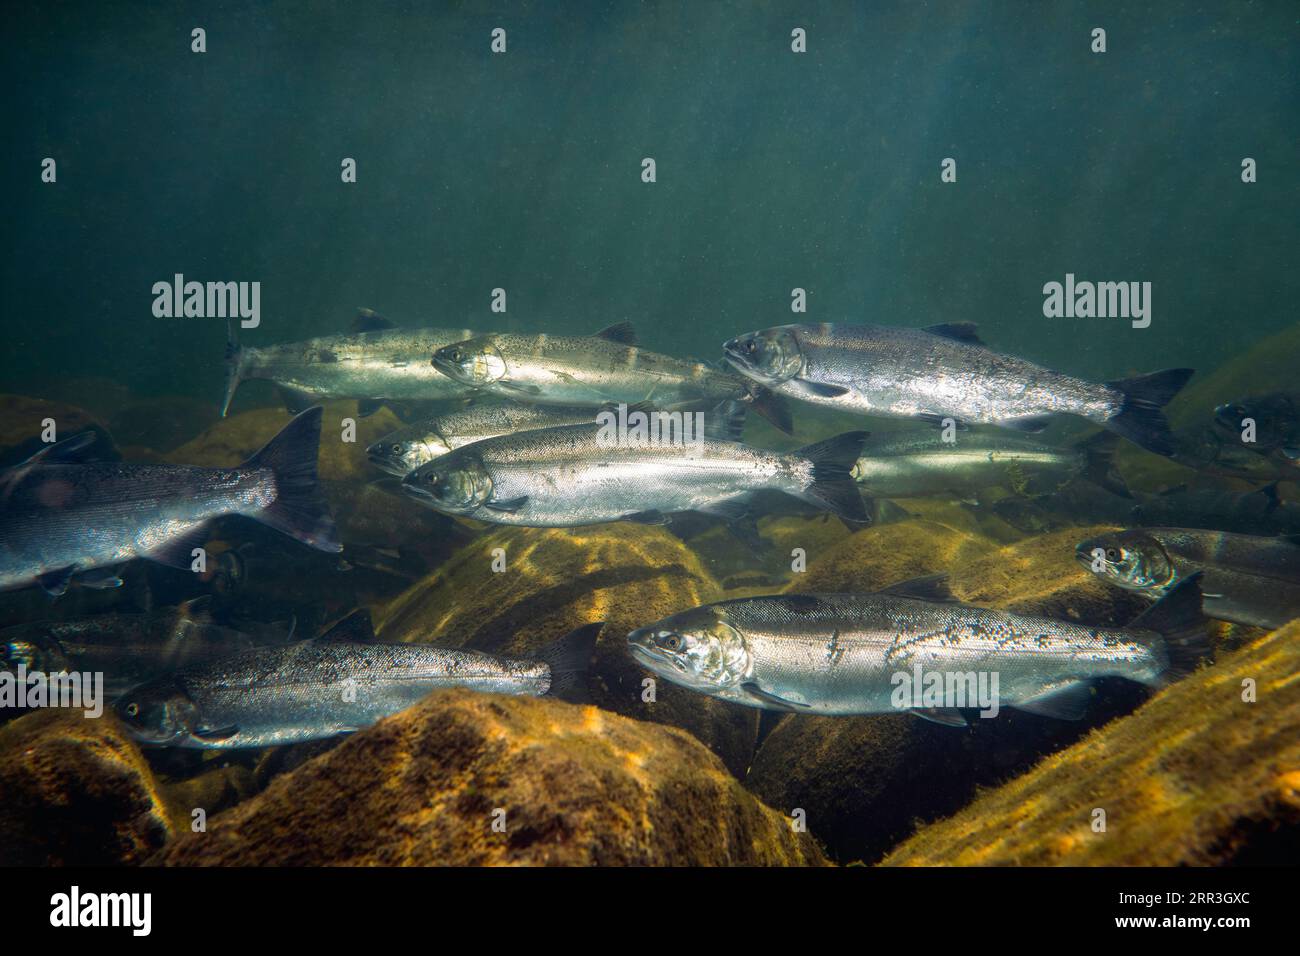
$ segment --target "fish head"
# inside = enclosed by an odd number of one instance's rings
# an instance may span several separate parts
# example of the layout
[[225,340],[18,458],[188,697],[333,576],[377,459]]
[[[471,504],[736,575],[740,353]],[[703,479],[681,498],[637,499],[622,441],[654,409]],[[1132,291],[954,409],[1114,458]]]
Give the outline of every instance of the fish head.
[[451,451],[450,447],[440,434],[430,430],[415,436],[389,435],[371,445],[365,450],[369,461],[382,470],[395,476],[402,477],[424,464]]
[[1242,443],[1249,421],[1251,430],[1250,441],[1253,450],[1264,452],[1272,450],[1288,442],[1297,431],[1296,417],[1291,400],[1284,395],[1273,394],[1243,398],[1217,406],[1214,413],[1214,426],[1219,435],[1237,444]]
[[628,635],[629,648],[634,658],[646,668],[673,682],[701,692],[717,693],[737,685],[745,679],[751,668],[750,655],[743,633],[729,622],[724,608],[715,605],[706,605],[665,618],[655,624],[635,630]]
[[1138,530],[1098,535],[1076,545],[1076,558],[1081,565],[1111,583],[1128,590],[1161,594],[1177,582],[1175,567],[1163,545],[1154,537],[1143,531]]
[[508,372],[505,359],[494,341],[486,336],[452,344],[437,350],[433,355],[432,364],[443,374],[464,385],[475,387],[483,387],[504,378]]
[[774,386],[798,376],[804,369],[804,356],[797,337],[791,327],[785,326],[745,334],[725,342],[723,346],[725,360],[744,375],[767,386]]
[[114,712],[126,725],[135,739],[144,744],[159,745],[171,744],[192,736],[201,723],[199,710],[179,679],[163,679],[145,683],[128,691],[113,703]]
[[403,490],[413,497],[441,511],[456,514],[470,514],[489,501],[493,492],[493,481],[486,467],[480,459],[471,455],[450,456],[424,464],[407,475],[402,480]]

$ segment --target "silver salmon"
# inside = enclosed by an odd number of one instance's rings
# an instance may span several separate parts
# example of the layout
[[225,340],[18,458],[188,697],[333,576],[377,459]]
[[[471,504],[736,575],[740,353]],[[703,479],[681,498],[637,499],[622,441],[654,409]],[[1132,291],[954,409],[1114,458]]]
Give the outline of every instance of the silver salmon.
[[589,406],[564,406],[538,405],[506,400],[474,401],[467,407],[403,427],[385,436],[367,448],[367,455],[372,464],[391,474],[402,477],[424,464],[457,448],[485,439],[541,428],[595,422],[597,410]]
[[869,415],[990,424],[1027,432],[1042,431],[1053,414],[1068,414],[1085,418],[1161,455],[1172,455],[1176,449],[1161,409],[1193,374],[1192,369],[1173,369],[1102,384],[1048,370],[1025,360],[992,351],[982,344],[972,323],[955,323],[920,329],[873,326],[827,325],[787,325],[746,334],[724,343],[725,357],[738,371],[776,393],[824,406]]
[[779,490],[831,510],[850,521],[866,523],[869,519],[849,473],[867,433],[849,433],[785,454],[753,448],[733,439],[739,429],[733,417],[726,425],[728,437],[711,437],[689,444],[622,445],[601,441],[601,425],[574,425],[523,432],[469,444],[416,469],[403,480],[403,491],[437,510],[499,524],[568,527],[622,520],[662,523],[671,512],[702,511],[733,519],[746,512],[749,493],[765,489]]
[[277,384],[288,409],[295,411],[325,399],[358,399],[363,403],[362,414],[369,413],[382,401],[417,401],[451,399],[469,394],[471,390],[430,367],[428,357],[442,347],[474,335],[471,330],[434,328],[412,329],[397,328],[379,317],[368,317],[357,325],[362,331],[264,347],[242,347],[231,338],[226,352],[227,382],[221,416],[225,417],[240,383],[252,379],[268,379]]
[[451,344],[433,353],[433,365],[452,381],[503,397],[538,403],[597,406],[649,404],[662,409],[714,407],[726,400],[744,400],[786,434],[793,430],[787,406],[771,392],[740,377],[699,362],[684,360],[638,348],[631,323],[620,323],[591,336],[490,334]]
[[92,438],[86,432],[43,449],[27,461],[0,474],[0,590],[37,583],[54,595],[63,593],[72,575],[93,572],[91,578],[102,583],[101,569],[141,557],[185,568],[191,565],[191,550],[201,543],[208,523],[218,517],[237,514],[253,518],[322,551],[341,551],[334,537],[334,523],[316,477],[321,413],[318,406],[298,415],[247,462],[229,469],[80,460]]
[[[942,723],[962,724],[961,706],[979,706],[970,693],[980,674],[996,678],[996,700],[1003,705],[1048,716],[1076,718],[1083,714],[1093,678],[1117,676],[1155,686],[1189,672],[1211,648],[1195,579],[1189,579],[1126,628],[1092,627],[1040,617],[881,593],[872,594],[785,595],[731,600],[694,608],[632,632],[627,638],[634,658],[656,674],[695,691],[753,707],[819,715],[873,714],[908,710]],[[899,691],[912,683],[917,670],[940,677],[942,686],[963,692],[964,700],[946,696],[932,702]]]
[[874,497],[901,498],[944,496],[964,500],[979,490],[1001,485],[1021,493],[1047,493],[1079,475],[1125,498],[1132,497],[1115,469],[1113,459],[1117,437],[1105,431],[1069,447],[1055,447],[1007,433],[970,430],[958,433],[953,442],[944,441],[940,429],[927,428],[923,432],[869,439],[852,473],[864,494]]
[[414,644],[381,644],[347,639],[354,626],[347,620],[320,639],[239,654],[133,688],[113,703],[114,709],[141,743],[156,746],[221,749],[264,747],[320,739],[361,729],[411,706],[435,690],[458,687],[487,692],[581,700],[585,694],[587,665],[602,624],[589,624],[548,645],[535,660]]

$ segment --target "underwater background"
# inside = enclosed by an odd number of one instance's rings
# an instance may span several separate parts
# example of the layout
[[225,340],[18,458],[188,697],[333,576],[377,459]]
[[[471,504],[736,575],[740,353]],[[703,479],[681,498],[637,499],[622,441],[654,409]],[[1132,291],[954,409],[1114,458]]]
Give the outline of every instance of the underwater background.
[[[1300,347],[1300,47],[1294,3],[333,3],[79,3],[11,6],[0,42],[6,121],[5,349],[0,353],[0,463],[25,459],[47,414],[67,433],[91,426],[124,461],[228,467],[248,458],[290,420],[269,382],[249,382],[221,420],[227,326],[220,318],[155,318],[153,284],[172,280],[261,282],[261,326],[238,334],[251,347],[344,333],[361,306],[403,325],[582,335],[628,320],[645,349],[718,363],[725,339],[796,320],[910,327],[973,321],[990,348],[1096,382],[1174,366],[1198,370],[1168,414],[1187,447],[1206,447],[1215,407],[1253,393],[1295,391]],[[55,603],[37,589],[0,593],[0,628],[117,615],[189,614],[243,632],[267,626],[309,637],[358,606],[370,609],[379,639],[527,656],[579,625],[605,620],[592,671],[594,709],[449,691],[352,738],[231,753],[140,750],[124,733],[50,711],[6,718],[0,741],[0,813],[0,862],[28,864],[828,863],[1161,865],[1294,862],[1300,828],[1300,630],[1215,622],[1221,662],[1156,695],[1125,681],[1101,681],[1084,722],[1013,712],[961,731],[900,715],[842,718],[760,713],[662,684],[651,702],[622,638],[633,629],[697,604],[756,594],[870,590],[942,572],[963,602],[1088,623],[1124,625],[1146,604],[1089,576],[1075,561],[1075,543],[1107,529],[1159,523],[1267,535],[1300,533],[1295,463],[1257,460],[1225,473],[1122,446],[1114,457],[1134,500],[1089,493],[1030,494],[1016,472],[987,498],[899,499],[861,531],[812,513],[763,515],[759,552],[708,519],[556,529],[495,527],[426,510],[383,486],[363,450],[412,418],[397,402],[368,416],[351,400],[326,400],[319,473],[343,542],[342,556],[313,552],[254,522],[220,518],[208,540],[215,570],[205,577],[135,561],[112,592],[74,587]],[[1043,285],[1072,275],[1087,281],[1151,282],[1151,327],[1116,318],[1045,318]],[[745,441],[787,450],[852,427],[888,432],[898,425],[797,406],[793,438],[751,415]],[[1245,713],[1214,694],[1248,677],[1272,693]],[[1100,798],[1125,829],[1120,840],[1090,840],[1090,813]],[[517,808],[500,840],[479,826],[499,806]],[[510,555],[510,574],[483,572],[496,547]],[[1075,441],[1079,423],[1060,422],[1047,439]],[[354,445],[335,440],[343,418],[359,422]],[[791,315],[793,288],[807,289],[807,315]],[[42,158],[57,159],[57,183],[41,182]],[[207,52],[190,52],[192,28],[207,30]],[[506,54],[488,48],[495,27],[508,30]],[[807,53],[790,52],[793,28],[807,30]],[[344,157],[357,160],[357,182],[339,180]],[[791,570],[792,548],[808,552],[807,573]],[[1089,49],[1095,27],[1106,29],[1106,53]],[[940,181],[946,157],[957,160],[957,182]],[[221,823],[193,831],[195,807]],[[655,158],[657,182],[642,182],[643,158]],[[495,288],[509,293],[504,315],[490,308]]]

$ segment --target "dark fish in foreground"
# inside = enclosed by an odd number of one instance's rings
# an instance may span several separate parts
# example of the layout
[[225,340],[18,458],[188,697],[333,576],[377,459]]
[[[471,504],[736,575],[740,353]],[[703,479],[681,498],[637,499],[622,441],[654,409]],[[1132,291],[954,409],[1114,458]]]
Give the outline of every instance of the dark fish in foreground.
[[1193,372],[1189,369],[1171,369],[1134,378],[1099,384],[1049,370],[1025,360],[991,351],[978,339],[973,323],[955,323],[920,329],[822,324],[781,326],[746,334],[724,343],[725,357],[738,371],[778,394],[841,410],[886,417],[917,417],[938,422],[947,416],[959,422],[990,424],[1027,432],[1043,430],[1052,415],[1069,414],[1085,418],[1161,455],[1171,454],[1175,448],[1161,408],[1181,389]]
[[733,520],[748,514],[747,497],[753,492],[772,488],[829,509],[848,520],[865,524],[869,519],[849,473],[867,433],[849,433],[788,453],[767,452],[738,442],[739,416],[715,416],[710,433],[697,444],[620,445],[601,441],[601,425],[577,425],[529,431],[470,444],[422,466],[403,479],[403,491],[437,510],[495,523],[542,527],[568,527],[623,520],[662,523],[666,514],[699,510]]
[[[0,475],[0,590],[38,583],[53,595],[62,593],[73,574],[83,574],[142,557],[187,569],[210,520],[235,513],[253,518],[322,551],[340,551],[328,505],[318,485],[316,469],[322,409],[318,407],[299,414],[246,463],[230,468],[78,461],[87,443],[79,435],[56,444]],[[121,582],[102,573],[93,576],[100,586]]]
[[1105,431],[1075,445],[1060,449],[1014,435],[973,430],[959,433],[952,442],[944,441],[941,429],[927,429],[923,432],[869,439],[852,473],[864,494],[872,497],[901,498],[944,496],[963,499],[984,488],[1004,486],[1023,494],[1051,492],[1078,474],[1124,498],[1130,495],[1114,466],[1115,436]]
[[[1300,394],[1279,392],[1250,396],[1220,405],[1215,409],[1214,426],[1220,435],[1250,452],[1278,461],[1293,469],[1300,466]],[[1247,443],[1242,437],[1249,431],[1253,440]]]
[[684,360],[638,348],[631,323],[620,323],[591,336],[491,334],[452,344],[433,352],[432,364],[452,381],[502,397],[538,403],[594,406],[648,404],[660,409],[711,408],[727,400],[744,400],[783,432],[793,431],[787,406],[771,392],[740,377],[696,361]]
[[1100,535],[1077,544],[1076,556],[1079,563],[1107,582],[1155,600],[1165,595],[1189,577],[1200,574],[1206,615],[1218,619],[1274,629],[1300,616],[1300,543],[1289,537],[1267,537],[1183,528],[1148,528]]
[[180,606],[142,614],[102,614],[78,620],[33,622],[0,629],[0,669],[14,671],[21,663],[29,673],[38,671],[49,674],[64,671],[104,673],[105,691],[112,698],[134,685],[172,671],[267,644],[285,643],[290,635],[284,628],[261,626],[238,629],[215,624],[203,606],[210,600],[203,597]]
[[1097,627],[959,604],[914,599],[887,592],[872,594],[785,595],[723,601],[675,614],[627,636],[634,659],[662,677],[695,691],[753,707],[819,715],[873,714],[908,710],[941,723],[964,724],[959,706],[984,706],[973,702],[918,708],[910,696],[898,699],[898,690],[918,668],[931,674],[964,678],[966,687],[981,674],[996,675],[996,699],[1002,705],[1048,716],[1077,719],[1084,712],[1093,678],[1117,676],[1156,687],[1187,673],[1211,650],[1195,579],[1183,583],[1126,628]]
[[353,333],[262,347],[239,346],[232,338],[227,347],[227,386],[221,414],[224,418],[241,383],[250,379],[269,379],[278,385],[287,405],[293,412],[325,399],[361,399],[361,414],[367,414],[383,401],[423,401],[462,397],[472,391],[429,367],[429,356],[438,349],[473,335],[472,330],[432,328],[413,329],[395,328],[389,321],[368,315],[357,322]]
[[367,455],[372,464],[391,474],[402,477],[424,464],[465,445],[481,440],[533,429],[594,422],[598,410],[589,406],[563,406],[539,405],[504,400],[500,401],[476,401],[464,408],[395,430],[367,448]]
[[264,747],[320,739],[361,729],[413,705],[435,690],[457,687],[497,693],[583,699],[588,664],[602,624],[588,624],[553,642],[534,660],[415,644],[389,644],[369,642],[369,614],[351,616],[323,637],[278,648],[260,649],[185,670],[130,690],[112,705],[139,741],[148,745],[196,748],[233,748]]

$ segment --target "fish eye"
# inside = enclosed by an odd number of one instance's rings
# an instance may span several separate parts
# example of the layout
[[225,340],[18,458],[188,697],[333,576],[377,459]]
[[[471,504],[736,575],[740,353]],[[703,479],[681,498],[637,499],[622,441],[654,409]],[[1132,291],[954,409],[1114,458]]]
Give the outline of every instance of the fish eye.
[[138,703],[132,701],[125,706],[124,713],[129,717],[135,718],[134,717],[138,716],[140,709]]
[[1119,560],[1120,554],[1118,550],[1114,548],[1109,548],[1106,552],[1107,559],[1113,562]]
[[395,454],[400,454],[401,450],[401,444],[394,443],[391,447],[392,452]]
[[671,633],[662,636],[660,640],[661,646],[670,651],[678,651],[682,649],[683,641],[679,634]]

